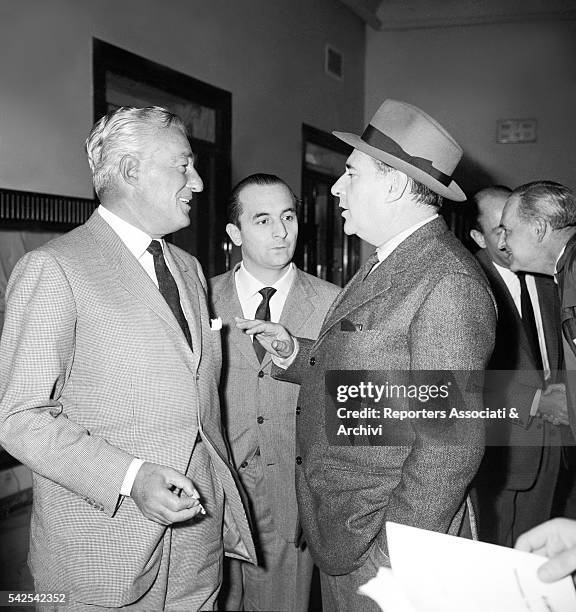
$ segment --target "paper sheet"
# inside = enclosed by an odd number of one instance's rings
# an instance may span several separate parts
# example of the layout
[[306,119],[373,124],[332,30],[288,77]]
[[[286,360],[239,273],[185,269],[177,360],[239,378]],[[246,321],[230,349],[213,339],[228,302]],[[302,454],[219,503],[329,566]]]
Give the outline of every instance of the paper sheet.
[[549,584],[540,581],[536,574],[538,567],[546,561],[543,557],[503,547],[388,522],[386,527],[392,570],[382,567],[377,576],[360,590],[374,599],[385,612],[576,612],[576,593],[571,577]]

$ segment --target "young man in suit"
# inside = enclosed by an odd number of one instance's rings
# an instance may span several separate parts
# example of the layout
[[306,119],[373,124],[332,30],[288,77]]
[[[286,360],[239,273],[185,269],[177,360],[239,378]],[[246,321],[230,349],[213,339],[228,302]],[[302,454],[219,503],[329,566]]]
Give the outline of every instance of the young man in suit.
[[494,186],[479,191],[473,198],[474,212],[470,235],[479,247],[477,258],[488,278],[498,306],[498,322],[495,348],[488,367],[494,372],[493,384],[489,384],[491,377],[487,377],[485,404],[494,408],[515,406],[521,418],[512,423],[498,423],[499,446],[488,446],[475,483],[478,496],[480,539],[505,546],[512,546],[520,534],[550,518],[561,464],[561,433],[558,425],[568,425],[565,386],[558,379],[558,371],[561,367],[561,345],[557,288],[550,277],[516,274],[509,269],[510,258],[508,253],[499,247],[502,211],[511,192],[509,188]]
[[6,318],[0,346],[0,440],[7,450],[32,469],[34,476],[34,507],[32,517],[30,562],[37,592],[66,592],[70,609],[181,610],[213,609],[221,580],[224,521],[240,558],[255,559],[247,518],[229,464],[221,431],[218,392],[221,361],[220,338],[210,329],[204,278],[197,259],[163,241],[163,236],[188,225],[192,197],[203,188],[181,119],[161,108],[121,108],[96,123],[86,143],[94,185],[101,204],[84,225],[26,255],[17,265],[8,285]]
[[234,244],[242,249],[242,262],[229,272],[210,280],[214,316],[221,318],[225,326],[222,387],[223,416],[235,466],[248,493],[255,520],[259,559],[258,567],[232,560],[229,570],[229,596],[225,605],[228,610],[307,610],[313,565],[310,555],[297,536],[298,521],[294,482],[295,476],[295,430],[298,390],[294,385],[271,378],[271,357],[260,344],[235,327],[235,317],[262,318],[281,323],[294,335],[316,339],[327,310],[340,290],[336,286],[300,271],[292,262],[298,234],[297,199],[288,185],[276,175],[254,174],[241,181],[232,191],[227,232]]
[[[476,261],[453,236],[438,213],[443,197],[462,202],[466,198],[451,176],[462,155],[462,149],[437,122],[414,106],[392,100],[385,100],[362,135],[335,132],[336,136],[354,147],[342,176],[331,190],[340,200],[346,233],[357,235],[378,249],[341,292],[330,309],[316,341],[296,339],[277,324],[239,320],[238,325],[261,340],[278,357],[292,362],[282,376],[301,385],[297,426],[297,498],[304,535],[316,564],[320,567],[324,609],[334,611],[378,610],[378,605],[357,594],[357,588],[375,574],[379,565],[389,564],[385,525],[388,520],[451,534],[462,533],[468,488],[482,458],[484,425],[481,421],[461,419],[430,421],[424,418],[382,423],[387,436],[402,433],[402,445],[379,445],[329,440],[326,428],[333,426],[334,416],[325,397],[326,372],[374,371],[430,371],[483,370],[493,349],[496,318],[493,297]],[[482,408],[482,397],[471,385],[467,403],[458,407],[474,410]],[[409,399],[400,402],[401,409],[423,408]]]

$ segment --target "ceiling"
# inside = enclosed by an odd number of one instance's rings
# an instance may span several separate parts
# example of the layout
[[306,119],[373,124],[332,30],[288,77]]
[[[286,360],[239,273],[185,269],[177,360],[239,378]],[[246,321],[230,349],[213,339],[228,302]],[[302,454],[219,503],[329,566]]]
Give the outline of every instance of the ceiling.
[[550,18],[571,20],[576,19],[576,0],[340,0],[375,30],[417,29],[518,21],[526,19],[535,19]]

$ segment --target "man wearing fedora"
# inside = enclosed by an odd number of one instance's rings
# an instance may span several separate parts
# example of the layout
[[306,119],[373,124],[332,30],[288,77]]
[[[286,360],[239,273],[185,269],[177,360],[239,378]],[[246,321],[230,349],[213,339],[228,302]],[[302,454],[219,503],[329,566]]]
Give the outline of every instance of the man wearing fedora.
[[[354,147],[343,174],[331,190],[340,199],[346,234],[355,234],[378,248],[336,299],[326,317],[317,340],[295,339],[279,325],[260,321],[239,320],[237,326],[254,335],[271,351],[284,379],[301,385],[297,426],[296,484],[298,504],[304,535],[314,560],[320,568],[324,610],[378,610],[376,604],[357,594],[358,587],[374,576],[379,566],[389,564],[385,524],[388,520],[455,535],[471,532],[466,510],[468,488],[483,455],[484,427],[480,420],[433,423],[417,418],[401,423],[381,420],[388,435],[392,428],[402,429],[404,437],[401,445],[375,445],[373,440],[353,439],[335,444],[326,431],[332,425],[325,394],[325,376],[335,370],[348,377],[356,369],[379,376],[377,371],[482,371],[493,349],[496,319],[494,301],[486,281],[473,257],[454,237],[438,213],[443,197],[464,202],[465,195],[451,177],[463,151],[442,126],[415,106],[386,99],[362,135],[338,132],[333,134]],[[468,395],[467,409],[481,408],[481,394],[473,389]],[[457,434],[451,445],[446,442],[446,426]],[[405,406],[412,408],[414,403],[406,399]]]

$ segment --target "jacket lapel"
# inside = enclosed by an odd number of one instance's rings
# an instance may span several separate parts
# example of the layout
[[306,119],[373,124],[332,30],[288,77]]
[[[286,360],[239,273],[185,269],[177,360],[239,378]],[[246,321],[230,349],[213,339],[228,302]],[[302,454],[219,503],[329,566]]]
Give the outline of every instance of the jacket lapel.
[[183,333],[169,306],[157,287],[137,260],[112,228],[102,218],[96,210],[85,224],[93,237],[99,252],[106,266],[114,268],[116,273],[115,277],[129,293],[133,295],[143,305],[159,316],[184,344],[188,346]]
[[258,361],[251,339],[248,335],[236,327],[234,317],[243,317],[243,311],[237,294],[235,282],[235,274],[239,264],[237,264],[234,269],[227,274],[226,279],[220,292],[217,296],[213,294],[213,299],[215,303],[215,313],[222,318],[222,320],[228,324],[228,333],[231,340],[247,361],[254,369],[260,369],[261,365]]
[[556,286],[552,278],[535,275],[535,280],[538,293],[540,309],[550,368],[552,372],[562,369],[562,345],[561,332],[558,325],[561,316],[560,311],[560,303]]
[[323,337],[331,328],[356,310],[389,290],[393,284],[393,277],[399,273],[403,272],[407,266],[413,267],[418,265],[418,259],[426,256],[424,246],[434,239],[449,231],[442,218],[436,218],[418,229],[410,235],[372,272],[366,278],[366,264],[358,271],[337,297],[327,315],[316,344],[320,342]]
[[283,308],[279,323],[283,325],[294,336],[298,336],[300,331],[306,324],[315,309],[311,298],[316,292],[306,277],[300,270],[296,268],[294,279]]
[[343,319],[375,298],[388,291],[392,284],[392,275],[387,260],[379,265],[365,280],[363,272],[354,277],[337,298],[338,302],[330,311],[325,321],[318,339],[318,343],[326,333]]
[[[509,290],[504,280],[489,257],[483,251],[479,251],[476,256],[490,281],[491,288],[497,299],[497,303],[502,304],[502,308],[506,308],[506,312],[499,312],[499,320],[502,321],[506,317],[517,331],[518,350],[523,354],[522,360],[517,363],[528,363],[535,368],[536,366],[533,350],[527,336],[521,316]],[[514,351],[514,343],[511,336],[509,350]],[[541,304],[540,288],[538,292],[539,303]],[[542,318],[544,322],[544,314],[541,310]]]

